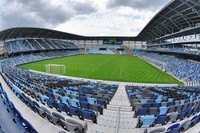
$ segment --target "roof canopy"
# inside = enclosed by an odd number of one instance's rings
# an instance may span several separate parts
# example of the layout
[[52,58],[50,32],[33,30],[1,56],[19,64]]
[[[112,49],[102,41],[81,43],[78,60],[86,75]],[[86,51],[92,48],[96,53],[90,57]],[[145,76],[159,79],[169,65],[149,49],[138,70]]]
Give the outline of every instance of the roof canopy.
[[137,37],[141,40],[154,40],[155,38],[159,38],[169,34],[172,34],[198,25],[199,24],[200,26],[200,0],[172,0],[169,4],[164,7],[161,11],[157,13],[154,17],[145,27],[140,33]]
[[[162,10],[155,15],[152,19],[144,28],[139,34],[137,37],[133,37],[107,36],[84,36],[67,33],[53,30],[38,28],[28,28],[24,27],[18,28],[13,28],[5,30],[0,32],[0,40],[3,40],[19,38],[46,38],[59,39],[80,40],[94,40],[115,39],[120,39],[124,41],[151,41],[157,39],[157,40],[166,38],[165,37],[165,36],[170,37],[177,36],[177,33],[179,34],[180,36],[182,31],[186,34],[187,29],[199,25],[200,28],[200,0],[172,0],[169,4],[165,6]],[[200,32],[200,31],[197,27],[197,30],[193,29],[194,30],[190,30],[190,32],[195,33]]]
[[48,29],[36,28],[18,27],[20,28],[13,28],[5,30],[1,32],[0,33],[0,40],[4,40],[20,38],[44,38],[59,39],[76,40],[96,40],[113,39],[120,39],[124,41],[134,41],[137,39],[134,37],[128,37],[112,36],[108,37],[110,36],[84,36],[73,34],[63,32],[59,31],[52,30]]

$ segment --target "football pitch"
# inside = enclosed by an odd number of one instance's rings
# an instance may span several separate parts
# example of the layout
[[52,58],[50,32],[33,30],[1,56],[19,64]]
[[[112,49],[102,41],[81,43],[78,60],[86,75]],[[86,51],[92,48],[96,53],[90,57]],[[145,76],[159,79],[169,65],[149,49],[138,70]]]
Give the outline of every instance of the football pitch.
[[183,85],[183,83],[179,81],[170,75],[166,73],[152,65],[142,60],[135,56],[130,56],[110,55],[75,55],[77,56],[72,56],[53,59],[35,62],[18,66],[18,67],[26,69],[36,70],[37,71],[46,72],[46,70],[45,65],[50,64],[56,64],[65,65],[65,74],[62,75],[77,77],[93,79],[105,80],[114,81],[130,82],[143,83],[148,83],[169,84],[176,84]]

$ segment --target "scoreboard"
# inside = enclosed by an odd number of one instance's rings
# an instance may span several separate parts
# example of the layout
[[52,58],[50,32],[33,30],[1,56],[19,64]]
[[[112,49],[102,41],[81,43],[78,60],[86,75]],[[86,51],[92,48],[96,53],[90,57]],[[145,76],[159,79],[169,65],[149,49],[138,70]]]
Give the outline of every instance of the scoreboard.
[[122,40],[114,39],[105,39],[107,40],[103,40],[103,44],[106,45],[122,45],[123,43],[123,41]]

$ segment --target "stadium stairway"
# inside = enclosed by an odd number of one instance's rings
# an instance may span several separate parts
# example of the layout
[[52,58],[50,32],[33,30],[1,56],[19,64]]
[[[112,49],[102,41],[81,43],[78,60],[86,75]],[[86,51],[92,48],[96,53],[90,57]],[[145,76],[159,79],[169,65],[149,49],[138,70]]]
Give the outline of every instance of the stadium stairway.
[[107,48],[109,49],[114,53],[118,55],[120,55],[119,51],[117,49],[113,48]]
[[[113,98],[110,102],[110,103],[104,111],[104,115],[103,116],[99,116],[98,121],[98,125],[105,128],[105,131],[103,131],[104,132],[108,132],[108,128],[110,132],[122,133],[126,132],[127,133],[132,132],[135,126],[135,122],[136,123],[133,118],[133,112],[131,107],[125,90],[125,86],[123,85],[119,85],[119,87]],[[103,129],[99,130],[102,132],[102,130]]]
[[129,100],[126,93],[125,86],[123,85],[119,85],[119,87],[116,93],[108,106],[107,109],[112,110],[118,111],[120,109],[121,111],[125,111],[129,112],[131,111],[131,107],[129,101]]

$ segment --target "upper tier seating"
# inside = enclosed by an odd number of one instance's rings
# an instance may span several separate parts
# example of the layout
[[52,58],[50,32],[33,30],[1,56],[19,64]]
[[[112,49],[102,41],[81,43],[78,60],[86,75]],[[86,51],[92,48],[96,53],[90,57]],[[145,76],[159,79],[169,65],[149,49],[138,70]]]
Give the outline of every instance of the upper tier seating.
[[5,42],[5,47],[8,53],[14,53],[28,51],[35,51],[50,50],[55,49],[53,50],[60,49],[76,49],[77,47],[76,45],[71,42],[70,42],[63,40],[58,40],[42,39],[28,39],[24,40],[14,40]]
[[[198,51],[198,49],[196,49],[196,51],[183,48],[171,48],[165,49],[167,48],[163,49],[155,49],[155,51],[171,52],[180,53],[191,54],[196,55]],[[152,50],[154,50],[153,48]]]

